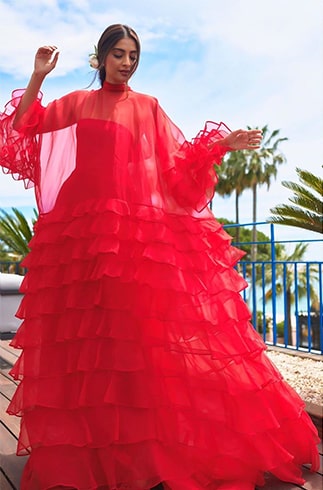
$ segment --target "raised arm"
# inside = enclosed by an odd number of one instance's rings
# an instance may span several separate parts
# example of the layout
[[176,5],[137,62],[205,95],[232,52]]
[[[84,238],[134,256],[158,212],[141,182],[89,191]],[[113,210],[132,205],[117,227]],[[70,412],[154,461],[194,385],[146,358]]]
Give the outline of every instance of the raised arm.
[[34,64],[34,69],[27,87],[19,105],[17,110],[13,124],[15,129],[19,129],[20,123],[22,117],[36,99],[44,79],[56,66],[59,54],[56,46],[42,46],[36,52]]

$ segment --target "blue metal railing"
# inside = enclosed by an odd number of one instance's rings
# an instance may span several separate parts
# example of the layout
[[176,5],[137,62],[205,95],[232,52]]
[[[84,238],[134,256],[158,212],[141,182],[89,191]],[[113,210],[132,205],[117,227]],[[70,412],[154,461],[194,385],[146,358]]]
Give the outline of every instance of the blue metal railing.
[[[270,235],[267,240],[242,242],[231,242],[236,246],[243,248],[253,245],[268,245],[269,256],[267,260],[241,260],[237,268],[248,283],[248,288],[242,292],[242,296],[248,304],[251,311],[254,328],[258,330],[267,344],[301,351],[305,351],[317,354],[323,354],[323,289],[322,282],[323,262],[319,260],[277,260],[276,244],[301,243],[323,243],[323,238],[303,240],[275,240],[274,225],[266,222],[255,223],[259,232],[259,226],[264,225],[270,228]],[[236,225],[224,225],[225,229],[240,227],[249,227],[255,225],[252,223]]]
[[17,261],[8,261],[0,260],[0,273],[11,273],[16,274],[23,275],[26,273],[26,269],[21,266],[21,262]]

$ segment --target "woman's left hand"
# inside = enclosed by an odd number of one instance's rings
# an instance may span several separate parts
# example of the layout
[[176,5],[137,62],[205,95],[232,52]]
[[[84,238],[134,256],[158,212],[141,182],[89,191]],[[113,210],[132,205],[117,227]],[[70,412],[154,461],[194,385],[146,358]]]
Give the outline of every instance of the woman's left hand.
[[246,130],[240,129],[232,132],[221,141],[221,145],[229,147],[232,151],[241,150],[254,150],[259,149],[261,144],[262,138],[262,131],[257,129],[253,130]]

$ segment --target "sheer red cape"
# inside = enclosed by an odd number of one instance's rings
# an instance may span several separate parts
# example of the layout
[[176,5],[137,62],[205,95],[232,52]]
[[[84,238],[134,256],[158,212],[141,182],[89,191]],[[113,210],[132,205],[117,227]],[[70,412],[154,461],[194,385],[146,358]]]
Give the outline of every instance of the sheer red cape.
[[[198,212],[205,207],[213,196],[217,180],[213,165],[219,163],[228,149],[216,143],[231,131],[222,123],[207,122],[204,128],[191,142],[187,142],[181,132],[170,120],[154,98],[134,92],[122,85],[115,86],[105,83],[102,90],[77,91],[51,103],[45,108],[41,105],[42,93],[24,117],[17,132],[13,128],[14,115],[24,91],[16,90],[0,119],[0,162],[4,172],[12,174],[16,180],[23,179],[26,187],[35,186],[38,206],[41,213],[46,213],[54,207],[59,191],[76,167],[78,156],[88,162],[96,162],[96,178],[112,177],[103,173],[102,162],[115,172],[114,162],[123,162],[122,168],[118,167],[117,183],[116,197],[144,204],[174,209],[174,197],[180,206],[197,208]],[[75,132],[83,130],[88,132],[83,148]],[[121,189],[125,183],[132,188],[130,194]],[[111,137],[101,139],[102,132],[111,133]],[[126,175],[129,183],[125,182]]]

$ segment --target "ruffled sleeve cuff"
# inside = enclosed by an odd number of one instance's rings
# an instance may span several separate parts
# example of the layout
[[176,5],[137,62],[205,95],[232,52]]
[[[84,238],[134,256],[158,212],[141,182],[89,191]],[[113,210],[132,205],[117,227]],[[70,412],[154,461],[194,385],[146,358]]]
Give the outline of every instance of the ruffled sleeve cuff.
[[41,121],[44,109],[41,104],[42,96],[40,92],[37,98],[20,120],[19,129],[14,129],[13,124],[17,108],[25,91],[19,88],[12,93],[12,99],[6,104],[4,112],[0,114],[0,164],[5,174],[11,174],[15,180],[23,180],[26,188],[32,187],[37,184],[40,152],[40,137],[37,133],[37,129]]
[[231,132],[229,128],[223,123],[216,123],[208,121],[205,126],[191,142],[185,141],[181,146],[175,157],[175,164],[173,168],[169,170],[169,183],[173,196],[180,205],[184,207],[191,207],[200,212],[207,206],[212,199],[214,194],[216,184],[218,180],[215,169],[215,165],[220,165],[226,152],[231,150],[230,148],[222,145],[218,142]]

